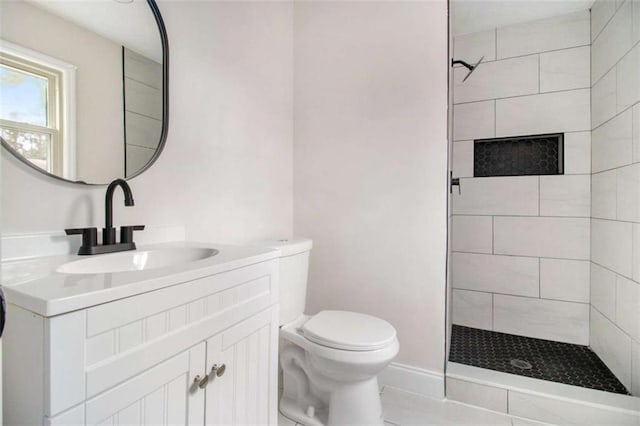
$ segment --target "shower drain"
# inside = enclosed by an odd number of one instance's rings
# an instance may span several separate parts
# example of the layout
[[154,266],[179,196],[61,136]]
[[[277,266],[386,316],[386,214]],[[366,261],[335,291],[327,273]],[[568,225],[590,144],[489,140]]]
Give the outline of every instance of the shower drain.
[[529,362],[524,360],[518,359],[512,359],[511,358],[510,363],[513,367],[523,370],[531,370],[533,365]]

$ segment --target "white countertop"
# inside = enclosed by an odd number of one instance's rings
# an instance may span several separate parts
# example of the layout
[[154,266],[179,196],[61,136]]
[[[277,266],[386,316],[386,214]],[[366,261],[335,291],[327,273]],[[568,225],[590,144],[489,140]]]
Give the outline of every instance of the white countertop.
[[97,274],[69,274],[56,272],[57,267],[65,263],[89,257],[74,255],[51,256],[2,262],[1,271],[1,281],[7,302],[46,317],[53,316],[124,298],[207,276],[270,260],[279,257],[280,251],[266,248],[250,246],[238,246],[191,242],[173,242],[138,247],[138,250],[153,249],[169,247],[197,247],[214,248],[220,251],[217,255],[201,260],[179,265],[162,268],[138,271]]

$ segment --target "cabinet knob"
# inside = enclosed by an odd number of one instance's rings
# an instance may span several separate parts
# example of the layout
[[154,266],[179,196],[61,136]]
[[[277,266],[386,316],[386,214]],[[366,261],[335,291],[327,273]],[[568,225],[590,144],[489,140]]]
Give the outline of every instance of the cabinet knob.
[[208,385],[209,381],[209,375],[205,375],[203,378],[202,377],[198,383],[198,387],[201,389],[203,389]]
[[226,365],[225,364],[221,364],[219,367],[217,364],[214,364],[211,370],[211,374],[215,374],[215,376],[220,377],[225,374],[226,369]]
[[202,389],[204,389],[207,385],[209,381],[209,376],[207,375],[206,374],[203,378],[200,374],[194,377],[193,386],[194,390],[196,387]]

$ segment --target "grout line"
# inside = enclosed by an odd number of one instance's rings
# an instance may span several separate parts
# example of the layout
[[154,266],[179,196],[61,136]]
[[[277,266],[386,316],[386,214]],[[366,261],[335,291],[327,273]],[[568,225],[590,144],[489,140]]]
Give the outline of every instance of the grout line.
[[542,93],[541,92],[541,56],[539,53],[538,56],[538,94]]
[[494,254],[495,254],[495,229],[494,216],[491,216],[491,223],[492,227],[491,231],[492,239],[491,237],[492,242],[491,253]]
[[495,313],[494,304],[495,294],[493,293],[491,293],[491,305],[492,303],[491,310],[491,314],[492,312],[491,319],[491,330],[494,330],[494,322]]
[[493,102],[494,121],[493,137],[496,137],[497,133],[497,100],[494,99]]
[[567,303],[578,305],[590,305],[590,302],[582,302],[563,299],[557,299],[547,298],[532,296],[520,295],[522,294],[505,293],[472,289],[453,287],[453,290],[464,291],[468,292],[488,294],[492,295],[492,310],[493,308],[493,296],[497,295],[500,296],[507,296],[514,297],[539,301],[549,301]]
[[529,215],[507,214],[485,213],[455,213],[451,216],[475,216],[484,217],[488,216],[512,218],[525,218],[536,219],[540,218],[549,219],[591,219],[608,220],[612,220],[629,223],[639,223],[637,222],[627,221],[611,219],[607,219],[595,218],[588,216],[565,216]]
[[588,259],[559,258],[555,257],[545,256],[532,256],[522,255],[500,254],[496,254],[479,252],[463,251],[458,251],[452,251],[452,253],[463,254],[486,256],[505,257],[525,258],[530,259],[535,259],[554,260],[574,262],[593,262]]
[[[518,95],[492,98],[476,100],[463,102],[453,103],[454,106],[471,104],[484,102],[513,99],[520,98],[538,96],[542,96],[550,94],[568,93],[569,92],[583,91],[587,90],[591,91],[591,86],[586,86],[584,87],[574,88],[562,90],[558,90],[543,92],[536,92]],[[589,131],[589,129],[585,130],[574,130],[577,131]]]
[[[498,58],[497,49],[497,27],[496,29],[496,40],[495,44],[496,52],[495,59],[489,60],[485,59],[482,63],[491,63],[523,58],[536,55],[558,52],[566,51],[570,50],[583,48],[591,46],[591,43],[583,44],[561,48],[545,50],[512,56]],[[456,64],[453,68],[463,68],[463,66]]]
[[541,299],[542,299],[541,292],[541,258],[538,258],[538,298]]
[[[628,106],[624,109],[618,112],[611,117],[599,124],[595,127],[592,128],[592,132],[599,129],[610,122],[622,115],[626,113],[629,109],[633,109],[636,105],[640,104],[640,100]],[[617,83],[616,81],[616,85],[617,87]],[[616,99],[616,103],[617,105],[617,101]]]
[[617,219],[604,218],[596,217],[591,217],[592,220],[597,220],[611,222],[615,222],[631,224],[640,224],[637,222],[627,220]]
[[615,208],[615,221],[618,221],[619,210],[618,195],[618,184],[619,184],[618,180],[619,172],[617,168],[616,171],[614,175],[615,181],[614,186],[615,190],[614,192],[616,201],[614,206]]
[[635,339],[629,334],[618,326],[615,321],[610,318],[601,311],[594,305],[590,305],[590,307],[596,311],[601,315],[607,320],[616,328],[621,332],[625,334],[631,341],[635,342]]
[[[628,56],[631,51],[639,45],[640,45],[640,41],[638,41],[633,44],[628,51],[626,51],[624,55],[622,55],[618,61],[617,61],[609,68],[595,81],[594,80],[591,84],[591,88],[592,87],[599,83],[606,75],[617,67],[620,62]],[[591,73],[591,76],[593,76],[593,73]]]
[[[568,134],[587,133],[591,133],[591,130],[568,130],[561,133]],[[452,140],[452,142],[457,142],[474,141],[474,139],[454,139],[456,140]],[[491,101],[491,99],[483,101],[478,101],[481,102],[487,102]],[[475,138],[478,139],[487,139],[485,138]],[[502,136],[494,136],[497,137],[504,137]],[[640,100],[639,102],[636,104],[640,104]],[[475,102],[469,102],[472,103],[477,103]],[[503,136],[506,137],[510,137],[508,136]],[[545,134],[547,133],[543,133],[541,134]]]
[[615,274],[627,279],[635,283],[639,283],[636,281],[631,277],[629,277],[615,270],[601,264],[593,260],[590,260],[590,262],[599,267],[600,267],[605,270]]
[[541,179],[539,175],[537,180],[538,182],[538,194],[537,201],[538,207],[538,212],[537,216],[540,217],[541,215],[541,207],[540,209],[541,201],[541,182],[540,184]]
[[[604,31],[609,24],[614,18],[617,13],[617,8],[616,8],[613,13],[605,23],[600,30],[591,41],[591,44],[596,41],[599,37]],[[590,20],[590,40],[591,38],[591,18]]]

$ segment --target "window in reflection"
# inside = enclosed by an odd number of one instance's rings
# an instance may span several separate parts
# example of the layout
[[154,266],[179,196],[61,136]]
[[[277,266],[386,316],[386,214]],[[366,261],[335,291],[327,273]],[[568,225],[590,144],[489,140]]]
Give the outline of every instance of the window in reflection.
[[9,55],[0,53],[0,136],[16,151],[35,165],[51,173],[61,173],[63,166],[63,151],[60,124],[63,119],[60,99],[62,91],[60,73],[52,68]]

